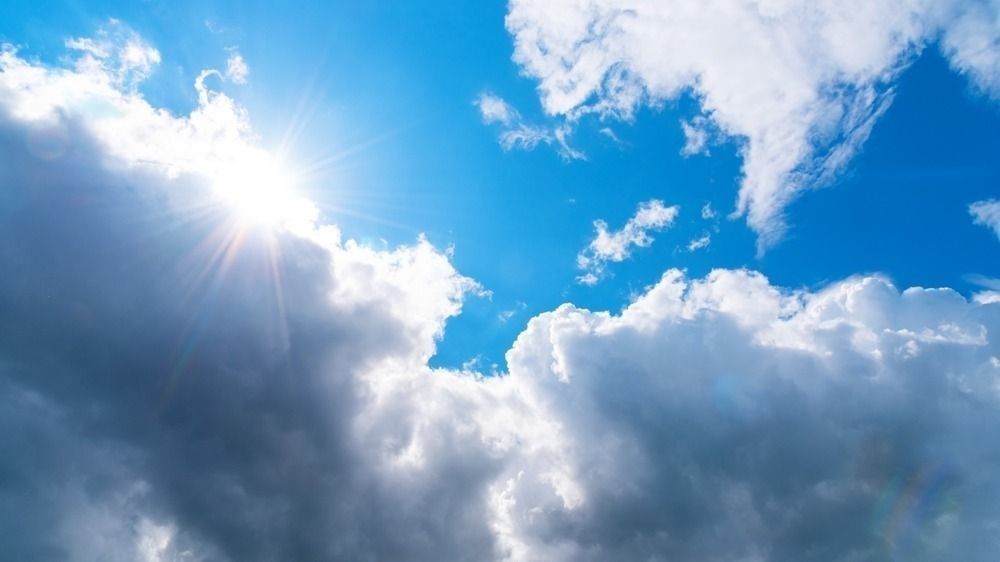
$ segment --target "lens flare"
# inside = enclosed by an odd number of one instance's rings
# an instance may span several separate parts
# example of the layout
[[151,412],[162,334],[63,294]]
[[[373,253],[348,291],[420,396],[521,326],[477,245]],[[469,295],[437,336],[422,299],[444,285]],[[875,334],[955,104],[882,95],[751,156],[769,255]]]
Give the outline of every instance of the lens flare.
[[[260,305],[275,314],[267,323],[272,345],[286,346],[288,332],[280,267],[282,241],[286,232],[296,233],[309,232],[319,218],[318,207],[310,200],[296,192],[296,175],[289,172],[275,156],[257,149],[239,155],[207,174],[215,199],[207,204],[204,213],[191,213],[193,221],[208,220],[213,225],[205,230],[204,237],[191,247],[184,261],[185,282],[182,299],[198,299],[197,316],[192,318],[174,345],[174,356],[165,378],[156,412],[160,413],[168,406],[175,387],[188,370],[198,353],[203,335],[212,323],[217,322],[216,311],[224,300],[224,287],[230,286],[230,271],[235,268],[243,271],[234,278],[253,279],[254,284],[269,289],[260,294],[267,300]],[[213,212],[221,208],[223,215]]]

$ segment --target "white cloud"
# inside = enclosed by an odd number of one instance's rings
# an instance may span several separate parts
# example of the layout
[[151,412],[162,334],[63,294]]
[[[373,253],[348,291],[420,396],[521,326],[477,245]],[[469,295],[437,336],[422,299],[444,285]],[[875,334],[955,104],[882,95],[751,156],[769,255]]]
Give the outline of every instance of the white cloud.
[[649,246],[654,240],[650,234],[671,227],[679,212],[679,206],[665,206],[662,201],[653,199],[640,204],[635,215],[628,220],[621,230],[609,232],[607,223],[602,220],[594,221],[596,236],[577,257],[577,267],[586,272],[576,279],[584,285],[594,285],[603,277],[608,262],[622,262],[630,256],[633,247],[641,248]]
[[689,252],[693,252],[707,247],[711,244],[711,236],[708,232],[700,237],[691,240],[688,245],[687,248]]
[[[963,556],[986,561],[997,546],[967,549],[960,541],[991,536],[986,528],[998,519],[992,500],[1000,489],[988,468],[990,454],[979,448],[975,427],[1000,414],[997,344],[982,337],[997,327],[997,308],[970,303],[952,291],[915,289],[900,292],[882,278],[854,278],[812,293],[780,291],[757,273],[717,270],[704,279],[687,281],[680,272],[671,271],[619,316],[588,312],[568,305],[533,319],[508,356],[512,379],[534,403],[545,404],[545,420],[555,429],[548,446],[518,466],[517,477],[498,485],[496,506],[508,548],[526,559],[578,560],[645,559],[654,554],[665,559],[855,560]],[[896,493],[909,484],[922,490],[908,497]]]
[[972,217],[975,224],[982,225],[993,230],[1000,240],[1000,200],[991,199],[976,202],[969,205],[969,212]]
[[585,159],[585,154],[569,146],[567,137],[569,130],[565,125],[552,128],[540,127],[526,123],[518,111],[501,98],[487,92],[481,94],[475,101],[484,123],[500,125],[501,129],[499,140],[501,146],[506,152],[514,149],[533,150],[540,144],[553,146],[559,155],[567,160],[574,160]]
[[706,202],[701,210],[701,216],[703,220],[709,220],[714,219],[717,215],[710,202]]
[[227,61],[227,65],[225,75],[227,79],[236,84],[243,85],[247,83],[250,71],[249,67],[240,53],[233,51]]
[[506,126],[511,126],[520,121],[520,116],[518,112],[502,99],[490,93],[483,93],[476,99],[476,104],[479,109],[484,122],[488,124],[497,123]]
[[[997,92],[1000,31],[997,25],[1000,4],[994,0],[930,2],[923,0],[842,1],[838,0],[724,1],[699,2],[646,0],[512,0],[505,24],[515,40],[514,59],[525,73],[538,79],[538,88],[545,111],[571,123],[588,114],[631,119],[639,105],[655,105],[691,91],[699,101],[705,117],[722,133],[742,142],[743,176],[736,208],[758,234],[761,251],[783,237],[785,206],[804,190],[829,183],[865,142],[874,123],[892,101],[892,80],[921,49],[943,31],[943,50],[953,65],[986,90]],[[704,150],[707,140],[704,128],[685,121],[686,155]]]
[[503,310],[498,313],[497,318],[502,323],[506,323],[508,322],[517,315],[525,310],[527,306],[523,301],[518,301],[513,308]]
[[[489,377],[427,367],[445,323],[477,287],[424,239],[400,248],[373,248],[342,238],[336,227],[305,219],[296,226],[242,227],[216,192],[232,162],[273,158],[256,143],[245,112],[232,99],[198,85],[200,106],[185,116],[158,109],[100,67],[54,69],[23,59],[8,48],[0,63],[0,417],[0,462],[0,524],[5,532],[0,558],[19,560],[168,560],[269,562],[279,560],[711,560],[830,561],[935,559],[992,562],[998,549],[1000,445],[981,436],[1000,420],[1000,303],[968,301],[950,289],[898,289],[882,277],[854,277],[811,292],[780,289],[756,272],[719,270],[697,280],[672,269],[620,313],[592,312],[567,304],[531,319],[507,354],[508,372]],[[608,259],[626,255],[643,229],[669,225],[677,211],[649,201],[633,219],[633,235],[600,247]],[[187,142],[209,151],[200,156],[178,145]]]
[[991,304],[996,303],[1000,304],[1000,291],[980,291],[975,294],[973,298],[974,302],[981,304]]
[[941,40],[942,48],[954,69],[968,76],[975,85],[995,100],[1000,99],[1000,22],[1000,3],[996,0],[982,0],[977,2],[958,3],[952,8],[956,13],[945,29]]
[[140,82],[147,78],[160,61],[160,53],[147,43],[135,32],[117,20],[112,19],[98,29],[96,37],[90,38],[70,38],[65,41],[66,47],[82,54],[76,61],[77,71],[94,76],[100,76],[111,82],[117,87],[133,88]]
[[682,155],[686,157],[700,154],[708,156],[709,133],[708,128],[710,125],[708,118],[699,115],[690,120],[682,120],[681,125],[685,138],[685,144],[681,151]]
[[603,135],[613,142],[615,145],[621,147],[626,145],[610,127],[602,127],[598,132]]
[[981,304],[988,304],[996,302],[1000,302],[1000,279],[986,277],[981,275],[968,275],[966,280],[985,289],[977,292],[973,296],[973,300]]

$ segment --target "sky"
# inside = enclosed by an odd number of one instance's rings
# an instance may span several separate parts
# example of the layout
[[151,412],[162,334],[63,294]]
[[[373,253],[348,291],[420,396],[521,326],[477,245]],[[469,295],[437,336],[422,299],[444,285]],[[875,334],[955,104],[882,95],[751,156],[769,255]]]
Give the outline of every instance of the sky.
[[0,515],[0,558],[16,560],[274,560],[993,560],[1000,547],[1000,448],[982,441],[982,429],[1000,422],[1000,6],[995,0],[749,1],[512,0],[506,3],[148,2],[31,2],[5,6],[0,45],[0,418]]

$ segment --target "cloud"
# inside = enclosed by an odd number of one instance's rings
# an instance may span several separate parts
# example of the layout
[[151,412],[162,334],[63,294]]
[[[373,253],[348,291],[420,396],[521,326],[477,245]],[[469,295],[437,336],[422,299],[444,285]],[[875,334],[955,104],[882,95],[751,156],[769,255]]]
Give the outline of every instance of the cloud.
[[941,49],[954,67],[995,96],[1000,75],[997,21],[1000,5],[993,0],[932,2],[920,0],[883,0],[876,2],[802,1],[722,2],[575,0],[513,0],[505,23],[515,42],[514,59],[524,72],[538,80],[538,91],[546,112],[572,123],[589,114],[629,120],[642,105],[656,106],[690,92],[700,103],[703,115],[682,124],[687,140],[683,154],[701,153],[707,146],[706,131],[696,120],[703,119],[742,145],[743,173],[736,210],[759,235],[758,246],[761,251],[780,240],[785,230],[784,208],[804,190],[828,184],[862,147],[874,123],[892,102],[894,77],[930,42],[941,36]]
[[506,323],[512,319],[515,316],[522,312],[527,308],[527,304],[521,300],[515,303],[513,308],[503,310],[498,313],[497,318],[501,323]]
[[[812,291],[780,289],[756,272],[719,270],[697,280],[672,269],[620,313],[592,312],[568,304],[532,318],[507,354],[507,372],[489,377],[427,367],[447,321],[479,287],[454,269],[447,254],[423,240],[392,249],[368,248],[308,215],[273,225],[246,224],[226,192],[233,162],[274,159],[256,141],[246,114],[235,101],[200,84],[199,106],[187,115],[172,115],[114,78],[114,67],[48,68],[5,49],[0,64],[0,396],[0,516],[0,559],[74,561],[552,560],[994,560],[1000,519],[999,445],[981,435],[1000,420],[1000,303],[968,301],[950,289],[898,289],[882,277],[855,277]],[[635,223],[658,224],[668,208],[649,204]]]
[[984,0],[977,2],[958,3],[951,8],[955,12],[953,18],[945,28],[941,41],[941,48],[949,60],[953,68],[965,75],[981,90],[995,100],[1000,99],[1000,32],[996,23],[1000,17],[1000,4],[995,0]]
[[134,31],[117,20],[112,19],[99,28],[95,37],[85,38],[70,38],[65,41],[66,48],[82,54],[76,61],[77,72],[93,76],[101,76],[118,87],[132,88],[149,76],[160,61],[160,53]]
[[976,202],[969,205],[969,214],[973,217],[973,223],[992,229],[1000,240],[1000,200],[991,199]]
[[1000,304],[1000,291],[982,291],[974,294],[974,301],[981,304],[991,304],[995,303]]
[[227,79],[236,84],[243,85],[247,83],[250,71],[249,67],[242,56],[239,52],[233,51],[227,61],[227,63],[225,75]]
[[717,215],[716,211],[712,208],[711,202],[706,202],[701,210],[701,216],[703,220],[709,220],[714,219]]
[[224,190],[252,196],[253,183],[228,184],[234,164],[254,168],[274,158],[256,144],[245,114],[232,99],[198,84],[200,105],[188,115],[176,116],[148,104],[137,92],[117,89],[103,67],[48,68],[21,58],[8,48],[0,61],[0,214],[0,265],[6,273],[0,283],[0,407],[8,431],[0,440],[0,516],[7,531],[0,558],[26,560],[248,560],[397,559],[483,559],[494,542],[476,501],[490,471],[488,450],[464,447],[465,429],[434,427],[441,447],[457,446],[483,476],[463,479],[435,459],[431,445],[420,469],[406,470],[396,461],[416,425],[394,426],[376,415],[380,385],[431,375],[426,365],[447,320],[476,283],[456,273],[446,255],[425,242],[383,251],[342,239],[335,227],[309,222],[271,228],[244,224]]
[[708,232],[702,236],[691,240],[688,245],[687,248],[689,252],[693,252],[707,247],[711,244],[711,236]]
[[617,146],[622,146],[625,144],[611,128],[607,127],[602,127],[598,132],[603,135],[613,142]]
[[526,123],[518,111],[501,98],[487,92],[481,94],[475,101],[484,123],[500,125],[501,129],[499,140],[501,147],[506,151],[517,149],[532,151],[540,144],[554,146],[555,150],[566,160],[585,159],[585,155],[569,146],[567,137],[570,130],[563,126],[552,128],[548,128],[531,125]]
[[479,109],[484,122],[488,124],[497,123],[506,126],[511,126],[521,119],[518,112],[502,99],[490,93],[483,93],[476,99],[476,104]]
[[609,232],[607,223],[602,220],[594,221],[596,236],[577,257],[577,267],[586,272],[577,278],[578,282],[587,285],[594,285],[601,279],[609,262],[622,262],[630,256],[633,247],[648,247],[654,240],[649,233],[660,231],[671,226],[680,210],[677,205],[666,207],[662,201],[654,199],[640,204],[635,215],[629,219],[621,230]]
[[700,154],[705,155],[709,155],[709,130],[710,122],[703,116],[697,116],[690,120],[682,120],[681,125],[685,138],[685,144],[680,153],[686,157]]
[[911,289],[901,292],[882,278],[853,278],[813,293],[780,291],[755,272],[720,270],[693,282],[672,270],[621,314],[592,313],[569,305],[533,319],[508,355],[511,374],[535,403],[544,404],[551,448],[501,486],[504,542],[520,559],[833,560],[917,559],[923,557],[987,559],[998,544],[974,546],[999,519],[991,503],[998,492],[988,453],[978,447],[974,427],[998,416],[998,344],[986,336],[997,328],[997,305],[972,304],[950,290]]

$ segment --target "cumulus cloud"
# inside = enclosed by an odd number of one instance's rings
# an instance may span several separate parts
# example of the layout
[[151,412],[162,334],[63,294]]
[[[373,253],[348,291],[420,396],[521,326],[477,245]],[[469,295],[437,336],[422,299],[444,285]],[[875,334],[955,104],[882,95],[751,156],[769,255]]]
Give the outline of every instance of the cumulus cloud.
[[577,267],[586,272],[577,278],[578,282],[587,285],[594,285],[602,278],[609,262],[622,262],[630,256],[633,248],[648,247],[654,240],[650,233],[660,231],[671,226],[679,213],[679,206],[665,206],[662,201],[654,199],[640,204],[635,215],[628,220],[621,230],[609,231],[607,223],[602,220],[595,220],[594,225],[597,235],[577,257]]
[[[0,558],[14,560],[113,561],[534,560],[994,560],[1000,519],[999,445],[981,435],[1000,421],[1000,305],[942,289],[898,289],[882,277],[856,277],[813,291],[785,291],[754,272],[720,270],[696,280],[672,269],[620,313],[592,312],[567,304],[531,319],[507,355],[507,372],[488,377],[427,367],[447,320],[477,286],[424,239],[392,250],[362,246],[307,213],[277,224],[248,222],[227,192],[252,186],[245,176],[234,187],[233,160],[268,161],[238,103],[200,84],[200,106],[185,116],[153,107],[105,66],[48,68],[5,49],[0,64],[0,380],[0,510]],[[203,146],[205,155],[175,145]]]
[[758,274],[744,271],[715,271],[703,280],[688,281],[679,271],[671,271],[617,317],[567,306],[533,319],[508,356],[512,378],[527,386],[555,429],[546,465],[522,471],[503,484],[506,544],[525,559],[818,560],[918,559],[922,557],[989,559],[997,510],[990,504],[998,489],[989,455],[973,442],[976,425],[998,416],[997,342],[987,337],[997,329],[997,306],[970,303],[950,290],[911,289],[901,292],[883,278],[854,278],[813,293],[779,291]]
[[[922,0],[838,1],[809,0],[726,2],[576,0],[512,0],[505,24],[515,40],[514,59],[525,73],[536,78],[544,110],[571,123],[588,113],[630,120],[641,105],[656,105],[689,92],[698,99],[706,120],[723,134],[742,142],[743,176],[735,211],[757,232],[760,251],[784,235],[784,208],[804,190],[829,183],[865,142],[875,121],[891,103],[893,79],[925,45],[941,35],[941,48],[953,66],[985,90],[996,93],[1000,58],[999,5],[995,0],[931,2]],[[707,132],[696,120],[682,123],[687,140],[684,154],[700,153],[707,147]]]
[[1000,200],[991,199],[976,202],[969,205],[969,214],[973,217],[973,223],[992,229],[1000,240]]
[[504,100],[496,95],[486,92],[481,94],[475,101],[484,123],[499,125],[501,129],[499,140],[501,147],[506,151],[518,149],[531,151],[541,144],[553,146],[559,155],[566,160],[584,159],[585,155],[568,144],[569,127],[563,126],[548,128],[526,123],[519,112]]
[[[431,483],[451,473],[433,457],[398,479],[395,460],[412,431],[363,416],[392,374],[429,376],[426,365],[448,317],[458,313],[463,295],[477,286],[454,271],[446,255],[424,241],[392,250],[377,250],[341,238],[335,226],[314,224],[308,214],[272,227],[244,223],[237,202],[265,188],[273,158],[254,142],[245,113],[233,100],[198,83],[200,105],[189,115],[176,116],[148,104],[137,92],[116,88],[112,69],[90,66],[64,70],[26,61],[6,47],[0,60],[0,186],[0,266],[7,273],[0,284],[0,408],[8,431],[0,441],[3,450],[0,513],[6,531],[0,558],[24,560],[176,560],[441,559],[441,552],[456,553],[458,559],[481,559],[492,551],[490,529],[475,519],[477,503],[445,499],[454,494],[481,497],[479,480]],[[462,444],[462,428],[437,434],[443,447]],[[469,449],[464,461],[486,463],[488,451]],[[377,365],[385,375],[370,380]],[[391,519],[410,521],[406,529]]]

